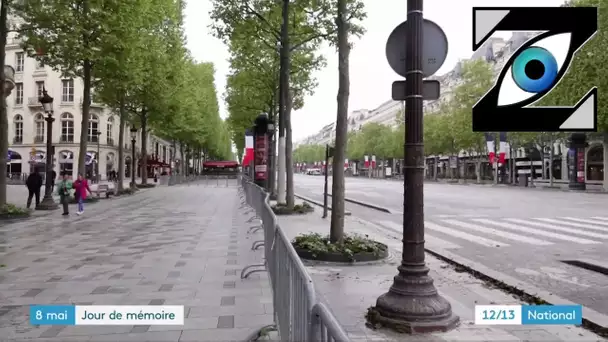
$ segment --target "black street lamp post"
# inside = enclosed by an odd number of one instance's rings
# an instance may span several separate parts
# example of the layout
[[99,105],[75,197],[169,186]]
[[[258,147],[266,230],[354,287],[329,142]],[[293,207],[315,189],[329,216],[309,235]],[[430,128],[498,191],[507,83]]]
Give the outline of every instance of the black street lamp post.
[[54,120],[53,115],[53,103],[54,99],[49,95],[45,88],[43,88],[43,96],[38,99],[42,105],[44,110],[47,115],[45,119],[47,123],[46,161],[45,192],[44,197],[40,204],[35,208],[38,210],[54,210],[58,208],[57,204],[54,200],[52,195],[53,165],[53,158],[52,133],[52,124]]
[[424,173],[423,112],[423,0],[407,0],[407,35],[404,39],[406,46],[406,102],[404,164],[404,184],[402,258],[397,274],[389,291],[378,298],[375,306],[368,311],[368,320],[396,330],[411,333],[420,333],[449,330],[458,324],[460,318],[452,313],[450,303],[437,292],[425,261],[424,234],[424,206],[423,195]]
[[131,172],[131,188],[134,189],[136,188],[136,183],[135,178],[136,174],[135,169],[136,165],[135,156],[135,147],[137,132],[137,128],[133,126],[130,130],[131,140],[132,159]]
[[97,147],[96,164],[95,162],[96,170],[96,179],[97,183],[100,183],[101,179],[101,177],[99,171],[99,164],[101,159],[100,154],[100,137],[102,133],[102,132],[98,130],[96,133],[97,139]]

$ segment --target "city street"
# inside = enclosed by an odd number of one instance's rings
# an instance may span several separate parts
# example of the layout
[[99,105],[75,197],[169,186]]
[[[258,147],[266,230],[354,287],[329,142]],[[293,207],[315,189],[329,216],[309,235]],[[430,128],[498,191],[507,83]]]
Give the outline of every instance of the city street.
[[[440,254],[445,251],[483,265],[496,271],[602,313],[608,313],[608,276],[563,262],[580,260],[599,266],[607,264],[608,226],[607,195],[598,194],[472,185],[458,185],[425,183],[425,236],[427,249]],[[395,181],[360,178],[346,178],[346,198],[387,208],[391,214],[348,202],[345,207],[355,217],[375,225],[388,236],[400,239],[402,228],[403,183]],[[296,175],[295,181],[297,194],[322,202],[323,176]]]

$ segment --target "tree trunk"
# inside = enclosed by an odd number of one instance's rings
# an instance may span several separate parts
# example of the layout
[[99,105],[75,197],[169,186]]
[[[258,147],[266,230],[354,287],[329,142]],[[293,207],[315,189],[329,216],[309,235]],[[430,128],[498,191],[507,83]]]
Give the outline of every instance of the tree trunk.
[[179,173],[185,176],[186,174],[187,173],[183,170],[187,169],[187,165],[185,165],[185,158],[184,149],[184,145],[181,141],[180,143],[180,166]]
[[440,159],[439,157],[435,157],[434,169],[433,174],[433,180],[436,181],[438,180],[438,175],[439,163]]
[[[88,132],[90,116],[91,90],[91,78],[92,66],[90,60],[83,60],[83,90],[82,113],[81,130],[79,148],[80,148],[78,160],[78,173],[84,175],[86,174],[86,156],[88,144]],[[99,162],[100,156],[98,156],[96,162]],[[95,135],[95,132],[91,133]]]
[[294,179],[292,157],[293,147],[292,138],[291,117],[292,97],[291,93],[288,93],[287,99],[287,104],[285,112],[285,124],[286,132],[285,155],[286,177],[286,202],[288,210],[293,210],[295,202]]
[[141,163],[141,179],[142,177],[141,183],[142,185],[147,184],[148,177],[147,170],[147,109],[143,108],[140,115],[141,131],[141,155],[140,159]]
[[552,187],[553,187],[554,183],[553,170],[554,150],[554,144],[555,142],[553,138],[553,136],[551,133],[550,142],[550,155],[549,162],[550,160],[549,169],[549,186]]
[[602,186],[604,191],[608,191],[608,133],[603,133],[602,141],[603,153],[603,182]]
[[122,192],[123,186],[125,173],[124,148],[124,138],[126,122],[126,110],[124,101],[124,97],[120,102],[119,115],[119,128],[118,151],[118,179],[117,190]]
[[4,72],[6,44],[8,29],[7,23],[8,11],[8,0],[1,0],[0,17],[0,92],[0,167],[2,170],[2,174],[0,174],[0,207],[4,207],[7,202],[7,179],[6,174],[7,170],[8,144],[9,127],[8,126],[7,108],[5,86],[6,76]]
[[344,238],[344,214],[345,192],[344,163],[347,145],[348,113],[349,90],[350,86],[349,75],[349,62],[350,48],[348,40],[348,28],[346,2],[348,0],[337,0],[337,16],[336,21],[337,25],[338,45],[338,57],[339,85],[337,97],[337,108],[336,129],[335,146],[333,160],[332,193],[332,204],[330,234],[330,243],[341,243]]
[[278,155],[278,180],[277,203],[285,203],[288,189],[286,189],[287,185],[286,175],[288,166],[286,146],[286,129],[288,118],[288,111],[289,93],[290,57],[289,26],[289,0],[283,0],[282,9],[282,22],[280,44],[281,42],[280,61],[279,104],[279,132]]

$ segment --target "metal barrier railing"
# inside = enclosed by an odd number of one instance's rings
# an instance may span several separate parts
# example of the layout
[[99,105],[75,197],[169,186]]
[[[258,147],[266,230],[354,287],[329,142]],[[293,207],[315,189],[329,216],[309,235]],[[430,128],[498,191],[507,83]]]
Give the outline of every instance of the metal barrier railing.
[[198,186],[213,187],[234,187],[238,186],[239,182],[237,176],[215,175],[191,175],[187,176],[179,175],[173,175],[169,176],[166,182],[165,182],[161,175],[161,181],[160,185],[165,185],[172,186],[182,184],[190,184],[196,181]]
[[317,301],[313,281],[292,245],[289,239],[278,225],[276,217],[269,204],[269,195],[263,189],[249,181],[247,177],[241,177],[239,191],[241,202],[240,208],[246,210],[245,214],[253,214],[247,222],[262,221],[257,225],[249,228],[249,233],[254,233],[262,229],[264,233],[264,240],[253,241],[252,251],[264,246],[264,263],[246,266],[241,273],[241,278],[245,279],[253,273],[268,271],[273,294],[273,305],[275,321],[274,329],[279,333],[281,341],[313,342],[320,341],[333,341],[346,342],[350,341],[343,329],[331,312],[325,305]]

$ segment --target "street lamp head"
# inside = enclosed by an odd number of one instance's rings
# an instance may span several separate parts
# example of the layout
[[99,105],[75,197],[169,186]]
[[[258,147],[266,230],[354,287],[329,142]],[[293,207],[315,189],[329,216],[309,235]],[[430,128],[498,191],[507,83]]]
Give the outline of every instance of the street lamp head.
[[267,128],[269,133],[269,134],[273,134],[275,130],[275,125],[273,123],[269,123]]
[[99,137],[102,133],[101,131],[97,131],[96,133]]
[[44,86],[42,92],[43,96],[39,98],[39,102],[42,104],[43,108],[46,113],[51,114],[53,111],[53,104],[54,98],[49,95]]
[[134,126],[132,126],[132,128],[130,130],[131,139],[134,140],[136,139],[137,131],[138,131],[136,127]]

